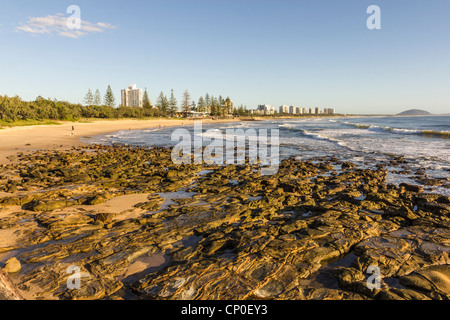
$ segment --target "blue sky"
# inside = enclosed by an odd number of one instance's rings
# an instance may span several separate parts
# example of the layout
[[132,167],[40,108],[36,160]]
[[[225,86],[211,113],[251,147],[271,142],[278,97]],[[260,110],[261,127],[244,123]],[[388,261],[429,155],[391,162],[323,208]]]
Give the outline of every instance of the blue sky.
[[[259,104],[334,107],[341,113],[396,113],[411,108],[422,108],[434,113],[450,112],[450,0],[421,1],[349,0],[281,0],[276,1],[244,0],[76,1],[4,1],[0,3],[0,94],[17,95],[31,101],[39,95],[80,103],[88,89],[99,89],[102,95],[110,84],[118,101],[121,90],[134,82],[141,88],[147,87],[153,103],[161,91],[169,96],[171,88],[180,102],[183,91],[187,89],[195,100],[205,94],[229,96],[238,105],[242,104],[252,108]],[[68,17],[67,9],[71,4],[80,6],[84,29],[81,35],[71,37],[56,28],[55,21]],[[381,30],[370,30],[366,27],[367,7],[374,4],[381,8]],[[40,29],[36,29],[36,23],[47,24]]]

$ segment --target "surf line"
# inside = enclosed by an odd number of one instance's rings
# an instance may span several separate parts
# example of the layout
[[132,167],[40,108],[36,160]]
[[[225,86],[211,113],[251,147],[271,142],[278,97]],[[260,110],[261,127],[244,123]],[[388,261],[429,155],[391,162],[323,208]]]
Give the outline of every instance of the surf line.
[[[173,131],[170,140],[179,142],[173,147],[171,155],[172,162],[177,165],[186,164],[191,164],[193,159],[194,164],[201,164],[204,162],[207,164],[227,165],[232,164],[242,165],[246,164],[246,148],[248,140],[248,161],[250,165],[260,165],[262,175],[271,175],[277,173],[280,164],[279,157],[279,129],[270,129],[270,143],[268,129],[248,129],[245,131],[242,129],[226,129],[225,135],[219,129],[211,129],[203,132],[201,121],[194,121],[194,135],[192,136],[189,130],[182,128],[178,128]],[[203,150],[203,142],[209,143]]]

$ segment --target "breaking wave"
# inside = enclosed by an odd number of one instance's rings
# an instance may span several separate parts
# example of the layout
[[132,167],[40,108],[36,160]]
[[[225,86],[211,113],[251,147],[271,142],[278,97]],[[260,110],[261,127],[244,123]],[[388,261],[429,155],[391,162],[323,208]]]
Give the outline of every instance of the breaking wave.
[[407,134],[418,135],[428,137],[438,138],[445,139],[450,139],[450,132],[446,131],[421,130],[404,129],[391,127],[363,124],[346,122],[342,122],[346,125],[361,129],[366,129],[370,131],[387,132],[397,134]]

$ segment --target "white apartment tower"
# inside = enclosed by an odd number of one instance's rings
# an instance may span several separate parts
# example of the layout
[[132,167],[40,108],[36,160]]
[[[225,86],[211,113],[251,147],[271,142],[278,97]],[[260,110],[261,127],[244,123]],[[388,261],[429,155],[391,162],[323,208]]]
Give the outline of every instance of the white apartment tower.
[[296,106],[292,105],[290,106],[289,107],[289,113],[292,114],[296,114],[297,111]]
[[131,84],[127,89],[123,89],[121,92],[121,105],[125,106],[134,107],[142,107],[143,105],[143,94],[142,90],[136,87],[136,84]]
[[279,113],[285,114],[289,113],[289,106],[285,105],[283,105],[279,107]]

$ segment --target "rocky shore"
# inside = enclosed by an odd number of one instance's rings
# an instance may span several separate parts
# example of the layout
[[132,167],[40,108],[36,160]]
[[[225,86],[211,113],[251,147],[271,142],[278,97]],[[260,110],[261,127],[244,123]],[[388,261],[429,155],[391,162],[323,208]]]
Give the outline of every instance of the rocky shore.
[[[316,299],[394,299],[421,300],[450,298],[450,200],[447,196],[425,193],[421,186],[405,184],[398,186],[387,183],[387,172],[380,163],[377,170],[362,169],[333,157],[302,162],[292,158],[283,160],[277,175],[261,176],[258,166],[174,165],[171,160],[171,150],[163,148],[148,149],[113,146],[83,146],[64,151],[38,151],[16,155],[10,165],[0,165],[0,265],[19,295],[26,299],[280,299],[293,300]],[[371,265],[380,269],[380,289],[368,287]],[[80,269],[80,289],[68,288],[74,266]]]

